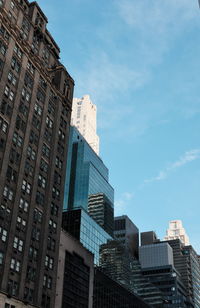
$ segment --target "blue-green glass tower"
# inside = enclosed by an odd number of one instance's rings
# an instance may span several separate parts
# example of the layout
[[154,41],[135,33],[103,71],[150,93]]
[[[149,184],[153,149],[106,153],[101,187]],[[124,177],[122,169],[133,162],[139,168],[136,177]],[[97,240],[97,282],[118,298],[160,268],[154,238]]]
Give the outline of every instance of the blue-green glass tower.
[[114,202],[114,191],[112,187],[109,183],[109,179],[108,169],[100,158],[93,150],[84,138],[74,126],[71,126],[70,130],[69,149],[67,166],[65,187],[64,208],[70,210],[74,209],[81,208],[87,211],[88,209],[88,196],[95,194],[102,193],[108,198],[110,202],[112,207]]

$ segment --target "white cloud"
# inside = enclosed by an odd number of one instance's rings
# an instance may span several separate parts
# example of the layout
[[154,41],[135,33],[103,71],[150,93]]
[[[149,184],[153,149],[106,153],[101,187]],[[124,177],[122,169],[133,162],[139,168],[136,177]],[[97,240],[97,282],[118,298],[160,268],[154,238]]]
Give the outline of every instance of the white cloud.
[[191,162],[200,158],[200,149],[195,149],[188,151],[183,155],[176,161],[172,163],[170,163],[167,167],[160,171],[158,175],[149,179],[145,180],[144,183],[150,183],[152,182],[164,180],[172,171],[177,169],[185,165],[190,162]]
[[115,205],[114,207],[115,211],[115,215],[122,215],[127,211],[127,207],[129,203],[133,198],[134,197],[134,193],[132,192],[124,192],[119,199],[115,201]]

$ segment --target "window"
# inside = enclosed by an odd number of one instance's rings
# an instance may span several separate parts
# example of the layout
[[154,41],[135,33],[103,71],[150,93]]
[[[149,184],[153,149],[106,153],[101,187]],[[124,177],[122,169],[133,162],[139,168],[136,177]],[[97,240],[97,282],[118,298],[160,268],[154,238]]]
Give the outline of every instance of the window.
[[40,229],[39,229],[35,227],[33,227],[32,232],[32,239],[38,241],[40,240]]
[[44,79],[40,76],[39,83],[39,85],[44,89],[42,90],[46,90],[47,86],[47,84]]
[[60,121],[60,125],[65,131],[67,128],[67,123],[61,115]]
[[55,164],[57,168],[62,169],[62,165],[63,165],[62,161],[57,157],[56,158],[56,163]]
[[35,280],[36,274],[36,269],[30,266],[28,266],[27,269],[27,279],[33,281]]
[[62,141],[66,140],[65,139],[65,134],[61,131],[63,130],[59,130],[59,139]]
[[22,101],[19,106],[19,112],[23,114],[23,116],[27,117],[28,113],[28,108]]
[[11,9],[13,10],[15,7],[15,5],[13,1],[11,1],[10,6]]
[[22,98],[22,100],[27,101],[29,104],[31,97],[31,92],[27,89],[24,87],[23,87],[21,96]]
[[42,150],[42,154],[45,156],[49,158],[50,156],[50,148],[45,144],[43,144]]
[[3,260],[4,256],[3,252],[0,251],[0,265],[4,264],[3,263]]
[[28,212],[28,209],[29,205],[28,201],[27,201],[23,198],[21,196],[19,204],[19,208],[23,210],[24,212]]
[[36,261],[38,257],[38,249],[34,248],[36,247],[30,246],[29,251],[29,258],[32,259]]
[[45,190],[46,184],[46,178],[44,177],[40,174],[39,173],[38,180],[38,186],[44,188]]
[[37,97],[37,101],[43,103],[45,102],[45,94],[39,89],[38,88],[36,99]]
[[44,133],[44,137],[46,141],[50,143],[51,142],[52,134],[50,130],[46,128]]
[[27,151],[27,157],[32,160],[35,160],[36,158],[36,153],[31,146],[28,146]]
[[44,275],[43,283],[43,287],[48,287],[46,288],[51,289],[52,285],[52,278],[50,276]]
[[13,137],[12,141],[13,139],[13,144],[17,146],[22,147],[23,143],[23,139],[18,133],[14,132]]
[[3,229],[1,226],[0,228],[0,238],[2,242],[6,242],[8,233],[6,229]]
[[10,152],[10,157],[9,158],[11,163],[14,163],[18,165],[20,162],[20,158],[21,158],[19,153],[16,152],[18,151],[14,151],[16,150],[12,148]]
[[40,120],[34,115],[33,114],[32,123],[32,124],[35,128],[39,130],[40,128]]
[[5,133],[7,133],[8,125],[8,124],[1,116],[0,118],[0,130],[1,130]]
[[33,300],[33,289],[32,289],[25,287],[24,296],[24,300],[29,301],[27,302],[32,302]]
[[11,258],[11,260],[10,269],[15,271],[18,272],[20,271],[20,265],[21,267],[20,261],[16,260],[15,258]]
[[54,177],[54,184],[56,184],[60,185],[61,183],[61,177],[55,170]]
[[35,69],[35,68],[31,62],[29,61],[28,60],[27,67],[28,71],[33,75],[34,75]]
[[0,218],[3,218],[5,220],[9,220],[10,215],[11,211],[10,209],[3,204],[1,204],[0,209]]
[[[0,34],[4,39],[8,41],[10,37],[10,36],[8,32],[3,25],[2,25],[0,29]],[[0,2],[0,7],[1,5],[2,0]]]
[[26,224],[26,219],[25,221],[22,217],[18,216],[17,219],[17,227],[21,229],[25,230]]
[[15,54],[21,59],[23,55],[22,51],[17,44],[16,46],[15,44],[14,50]]
[[10,87],[6,85],[4,91],[4,95],[11,101],[15,100],[14,99],[14,93],[10,88]]
[[8,166],[6,174],[6,177],[8,181],[12,181],[12,182],[16,183],[17,179],[17,172],[10,166]]
[[48,128],[53,128],[53,122],[48,115],[46,119],[46,124]]
[[60,155],[64,155],[64,147],[59,143],[58,142],[57,150]]
[[0,106],[0,110],[2,114],[7,115],[9,117],[11,116],[12,110],[11,106],[5,101],[3,100]]
[[27,192],[25,193],[29,194],[31,193],[31,184],[29,183],[25,180],[23,180],[22,183],[22,187],[21,187],[23,192]]
[[45,63],[47,63],[48,65],[50,54],[50,53],[47,48],[44,48],[43,51],[42,58],[44,59]]
[[0,42],[0,53],[4,56],[5,56],[7,49],[6,45],[1,41]]
[[58,215],[58,210],[59,210],[58,206],[56,206],[52,201],[51,206],[51,215],[59,216]]
[[37,191],[36,194],[36,203],[43,206],[44,204],[45,198],[43,197],[45,197],[43,193],[39,191]]
[[55,233],[57,229],[57,223],[55,222],[51,219],[49,221],[49,226],[50,230],[54,232]]
[[4,185],[3,195],[5,198],[11,201],[13,200],[13,196],[14,194],[12,189],[11,189],[6,185],[5,187]]
[[21,66],[18,60],[14,57],[13,57],[11,61],[11,68],[17,72],[18,74],[20,72]]
[[32,143],[36,145],[37,147],[38,141],[38,136],[35,132],[34,134],[34,131],[31,130],[29,139],[30,143]]
[[30,25],[27,19],[24,18],[22,24],[21,30],[20,32],[21,36],[25,41],[28,37],[30,28]]
[[8,82],[14,86],[16,86],[17,82],[17,79],[14,74],[10,71],[8,74]]
[[26,124],[19,115],[17,115],[16,122],[16,129],[21,130],[23,132],[25,132],[26,126]]
[[34,108],[35,114],[36,114],[40,116],[42,115],[42,109],[36,102]]
[[49,114],[54,115],[55,111],[55,106],[53,102],[49,101],[48,110]]
[[60,190],[59,190],[54,186],[53,185],[52,192],[52,197],[57,199],[60,200]]
[[38,222],[41,223],[42,221],[43,213],[37,209],[34,209],[34,222]]
[[15,281],[11,280],[8,281],[8,286],[7,288],[8,294],[12,296],[16,296],[18,293],[19,284]]
[[40,170],[46,173],[48,172],[48,163],[43,159],[41,159],[40,168]]
[[5,140],[2,138],[0,138],[0,151],[3,151],[5,143]]
[[25,163],[25,167],[24,171],[26,176],[28,176],[28,175],[32,177],[33,177],[34,173],[34,169],[32,165],[27,161]]
[[46,254],[45,261],[45,267],[49,269],[53,269],[54,259],[47,255]]
[[22,240],[15,236],[14,239],[13,244],[13,248],[17,249],[19,252],[22,252],[23,248],[23,240]]
[[56,242],[53,238],[52,239],[49,235],[47,243],[47,248],[50,250],[55,251]]
[[31,76],[27,73],[25,75],[24,83],[27,88],[32,89],[33,88],[33,84],[34,82]]

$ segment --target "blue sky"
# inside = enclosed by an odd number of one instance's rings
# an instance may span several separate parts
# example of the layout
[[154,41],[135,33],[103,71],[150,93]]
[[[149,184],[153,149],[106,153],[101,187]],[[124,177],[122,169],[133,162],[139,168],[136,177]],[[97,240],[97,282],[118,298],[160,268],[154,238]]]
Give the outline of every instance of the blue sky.
[[197,0],[61,0],[39,0],[38,2],[48,17],[49,21],[48,28],[61,48],[61,60],[75,80],[75,97],[81,97],[85,94],[89,94],[98,109],[98,132],[100,136],[100,148],[101,156],[110,171],[110,181],[115,189],[115,215],[127,214],[142,231],[155,230],[161,239],[164,235],[170,219],[181,219],[194,247],[200,254],[200,94],[200,12]]

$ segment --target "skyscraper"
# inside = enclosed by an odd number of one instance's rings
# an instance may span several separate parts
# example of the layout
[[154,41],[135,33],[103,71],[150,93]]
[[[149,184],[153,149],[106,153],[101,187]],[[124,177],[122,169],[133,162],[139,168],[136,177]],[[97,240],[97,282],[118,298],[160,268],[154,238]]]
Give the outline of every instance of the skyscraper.
[[65,171],[68,141],[69,126],[73,92],[73,81],[63,65],[59,61],[59,48],[46,28],[47,22],[46,17],[36,2],[7,0],[0,2],[0,76],[1,80],[0,97],[0,233],[0,307],[22,307],[22,301],[27,305],[49,308],[54,308],[56,276],[63,200]]
[[75,127],[71,127],[70,129],[69,148],[66,175],[65,193],[64,206],[65,209],[70,209],[82,208],[88,211],[88,199],[90,195],[94,194],[103,193],[108,199],[112,208],[113,208],[114,198],[114,191],[112,187],[109,183],[109,175],[108,170],[101,159],[94,151],[85,139]]
[[89,95],[85,95],[81,98],[74,98],[73,101],[72,110],[71,125],[76,127],[89,144],[96,153],[99,154],[99,138],[96,132],[96,118],[97,108],[95,104],[93,104],[91,100]]
[[166,237],[165,235],[164,240],[167,240],[180,239],[183,244],[185,245],[189,245],[189,238],[186,233],[185,229],[183,228],[182,221],[180,220],[174,220],[169,222],[169,227],[166,232]]

